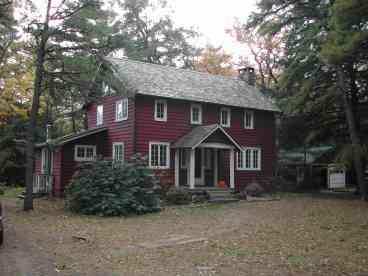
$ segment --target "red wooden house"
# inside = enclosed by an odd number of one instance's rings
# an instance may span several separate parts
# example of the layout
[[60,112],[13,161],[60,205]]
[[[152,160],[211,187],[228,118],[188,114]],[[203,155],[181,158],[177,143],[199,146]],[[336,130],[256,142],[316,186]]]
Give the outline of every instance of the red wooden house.
[[[39,145],[35,164],[35,186],[49,185],[55,195],[61,195],[68,184],[79,162],[92,161],[97,155],[120,162],[126,161],[133,155],[139,153],[148,157],[148,165],[158,173],[164,172],[174,186],[185,186],[192,189],[196,187],[218,186],[220,181],[230,188],[235,188],[248,183],[254,179],[261,180],[272,176],[275,159],[275,115],[279,110],[268,97],[264,96],[254,85],[254,74],[251,68],[239,70],[239,78],[222,77],[194,71],[133,61],[128,59],[110,59],[114,69],[114,77],[125,87],[114,87],[120,96],[106,96],[95,102],[88,105],[88,129],[78,134],[63,137]],[[110,89],[106,84],[106,90]]]

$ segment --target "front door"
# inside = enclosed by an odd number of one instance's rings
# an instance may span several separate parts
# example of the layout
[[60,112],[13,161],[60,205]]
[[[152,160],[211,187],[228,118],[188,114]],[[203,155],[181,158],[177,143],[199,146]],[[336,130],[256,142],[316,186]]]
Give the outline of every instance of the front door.
[[196,150],[195,148],[195,185],[203,185],[202,168],[202,150],[201,148],[197,148]]

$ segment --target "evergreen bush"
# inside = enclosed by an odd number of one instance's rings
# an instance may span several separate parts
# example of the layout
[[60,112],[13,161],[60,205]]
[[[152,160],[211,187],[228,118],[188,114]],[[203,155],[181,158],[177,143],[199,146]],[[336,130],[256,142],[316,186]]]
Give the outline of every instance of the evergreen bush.
[[160,207],[158,195],[158,191],[160,187],[158,180],[142,159],[136,157],[124,164],[115,164],[111,162],[101,160],[89,163],[83,163],[74,175],[70,184],[66,190],[66,205],[71,211],[89,215],[116,216],[134,214],[141,214],[159,211]]

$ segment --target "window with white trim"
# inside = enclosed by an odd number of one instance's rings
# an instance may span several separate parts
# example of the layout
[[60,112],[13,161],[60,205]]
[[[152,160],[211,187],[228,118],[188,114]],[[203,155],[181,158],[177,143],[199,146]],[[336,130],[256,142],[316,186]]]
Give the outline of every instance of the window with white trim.
[[99,126],[103,124],[103,105],[99,105],[97,106],[96,119],[96,126]]
[[244,128],[247,129],[253,129],[254,127],[254,112],[249,110],[245,110],[244,113]]
[[113,160],[114,162],[118,162],[123,163],[124,161],[124,143],[113,143],[113,151],[112,156],[113,154]]
[[253,148],[245,147],[242,152],[238,152],[237,155],[237,169],[240,170],[261,170],[261,149],[259,148]]
[[51,174],[52,170],[52,154],[48,148],[43,148],[41,152],[41,174],[47,174],[45,175]]
[[75,148],[75,155],[74,157],[75,161],[81,162],[88,161],[94,161],[96,156],[96,146],[88,145],[76,145]]
[[128,98],[123,98],[125,99],[120,100],[115,103],[115,121],[120,121],[127,120],[128,118]]
[[230,127],[231,125],[231,112],[230,108],[221,108],[220,111],[220,125],[224,127]]
[[202,124],[202,108],[201,104],[191,104],[191,124]]
[[150,142],[149,145],[149,164],[151,168],[156,169],[169,169],[170,167],[170,147],[169,143],[157,142]]
[[155,100],[155,108],[154,119],[157,121],[167,121],[167,104],[166,100]]

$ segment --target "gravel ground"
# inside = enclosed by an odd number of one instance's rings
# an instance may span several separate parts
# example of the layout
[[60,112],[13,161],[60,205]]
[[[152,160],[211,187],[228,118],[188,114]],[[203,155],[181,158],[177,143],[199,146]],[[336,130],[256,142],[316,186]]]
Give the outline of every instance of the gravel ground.
[[[51,264],[61,272],[57,275],[165,275],[171,276],[212,275],[362,275],[368,275],[368,204],[358,200],[312,195],[292,195],[288,194],[278,201],[247,203],[243,202],[225,205],[213,205],[197,208],[168,208],[160,213],[128,218],[105,218],[74,215],[64,210],[62,201],[53,199],[49,200],[42,199],[35,201],[35,211],[28,214],[17,211],[15,207],[8,207],[8,219],[16,232],[27,233],[27,239],[35,252],[42,252],[43,256],[52,256],[52,260],[42,257],[36,261]],[[13,200],[7,199],[7,205]]]
[[[44,252],[32,244],[26,233],[22,232],[26,229],[20,226],[14,227],[7,218],[4,222],[5,226],[5,242],[0,248],[0,276],[52,276],[59,275],[56,270],[53,259],[51,258]],[[7,206],[6,209],[16,207],[14,206]],[[7,217],[7,212],[4,212],[4,216]]]

